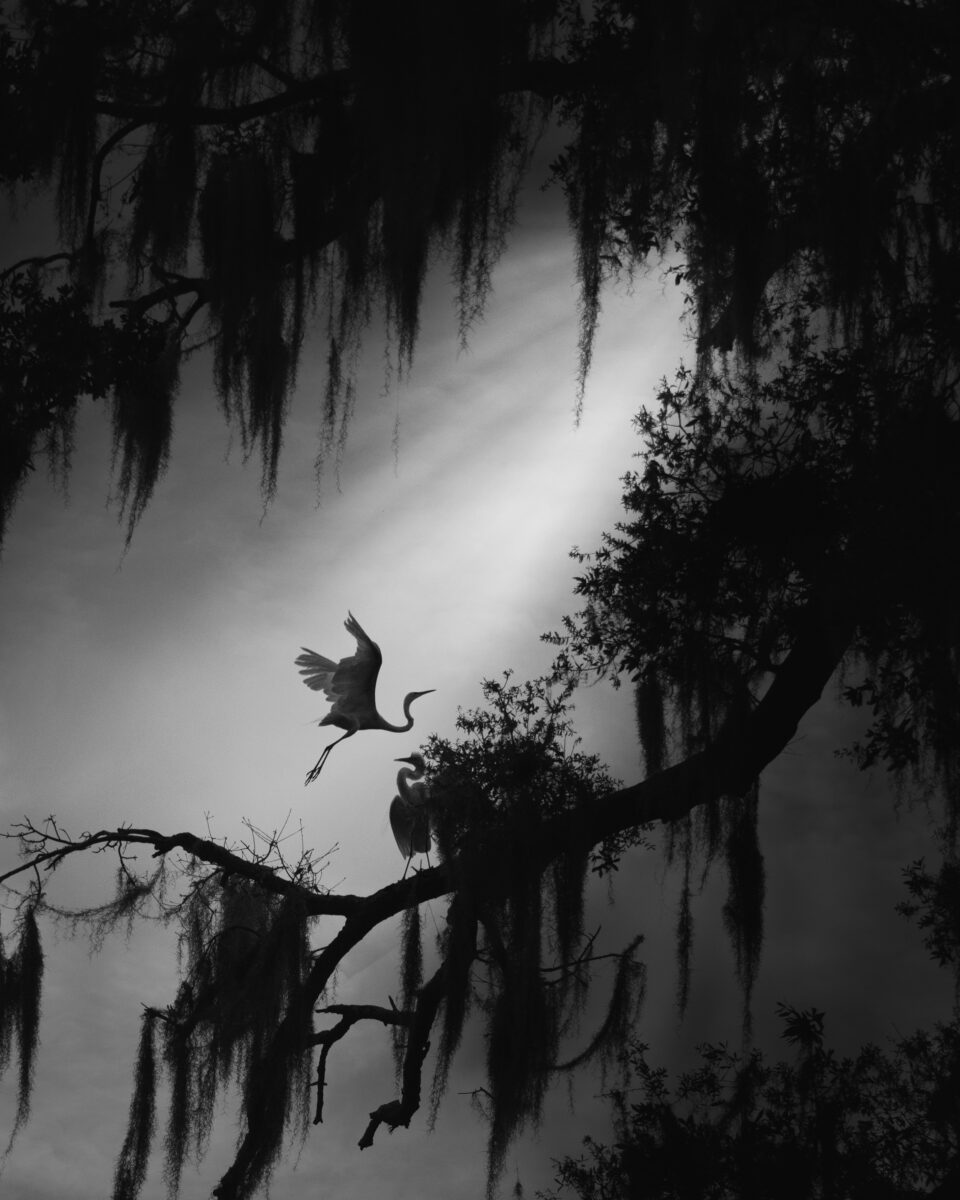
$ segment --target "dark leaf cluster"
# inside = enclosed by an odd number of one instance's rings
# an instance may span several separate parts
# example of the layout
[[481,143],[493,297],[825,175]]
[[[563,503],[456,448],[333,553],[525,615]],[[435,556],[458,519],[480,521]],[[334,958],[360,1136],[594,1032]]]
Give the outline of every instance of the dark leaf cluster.
[[951,349],[913,337],[891,357],[884,352],[903,330],[898,317],[888,320],[885,343],[861,350],[824,346],[810,331],[804,332],[790,357],[768,372],[702,379],[683,370],[660,391],[658,409],[641,411],[636,423],[644,442],[642,470],[627,477],[624,502],[628,517],[591,560],[577,587],[588,607],[553,639],[562,649],[557,669],[573,678],[589,671],[625,673],[636,687],[639,733],[650,771],[701,748],[754,709],[809,621],[812,606],[856,613],[856,629],[847,662],[867,665],[870,673],[843,689],[846,700],[871,707],[876,719],[859,753],[863,766],[880,760],[893,769],[928,764],[942,783],[951,777],[960,721],[958,673],[960,577],[952,550],[960,531],[960,440]]
[[[463,736],[455,742],[432,738],[429,746],[431,794],[436,803],[435,826],[439,851],[456,872],[456,892],[437,942],[447,984],[433,1094],[434,1110],[442,1098],[449,1068],[469,1012],[480,1009],[486,1040],[486,1091],[489,1107],[489,1187],[497,1183],[510,1141],[529,1121],[537,1122],[552,1071],[559,1067],[560,1041],[576,1032],[590,980],[594,940],[584,929],[584,889],[592,858],[571,827],[568,849],[551,847],[554,827],[612,791],[614,784],[596,758],[579,751],[569,715],[569,692],[540,680],[515,685],[509,675],[483,684],[486,707],[460,713],[457,724]],[[634,1016],[643,993],[643,967],[634,960],[640,938],[616,957],[618,965],[607,1017],[576,1064],[594,1055],[610,1056]],[[641,829],[629,838],[603,849],[594,866],[608,869],[629,846],[643,844]],[[405,971],[416,966],[412,952],[405,961]]]
[[666,1070],[649,1065],[646,1046],[633,1040],[626,1051],[641,1100],[619,1093],[618,1143],[609,1146],[586,1139],[584,1153],[558,1162],[557,1191],[543,1195],[543,1200],[574,1196],[581,1200],[678,1200],[692,1195],[708,1200],[731,1200],[746,1196],[775,1196],[793,1200],[830,1196],[852,1200],[918,1200],[922,1197],[949,1195],[956,1182],[960,1133],[955,1102],[960,1033],[955,1023],[899,1039],[888,1052],[867,1044],[853,1058],[840,1058],[823,1044],[823,1014],[780,1005],[786,1036],[798,1049],[795,1061],[768,1062],[757,1050],[744,1057],[723,1044],[699,1046],[700,1065],[680,1075],[671,1091]]
[[172,430],[172,404],[177,390],[179,356],[166,326],[151,317],[128,310],[122,317],[98,322],[91,316],[89,291],[81,284],[64,281],[51,292],[35,270],[22,269],[0,278],[0,536],[5,530],[21,490],[42,455],[65,489],[70,469],[79,395],[98,401],[110,396],[114,454],[121,511],[127,518],[128,539],[167,464]]
[[896,308],[908,290],[955,304],[958,192],[955,64],[960,43],[960,21],[951,0],[922,3],[788,3],[772,7],[761,0],[679,4],[602,0],[569,26],[569,54],[586,85],[561,96],[560,110],[574,135],[553,169],[567,193],[580,249],[585,367],[599,310],[599,289],[605,277],[643,261],[649,253],[683,252],[675,269],[689,291],[703,357],[737,348],[749,358],[765,357],[771,347],[771,320],[783,291],[813,278],[830,318],[852,343],[870,334],[876,300]]
[[[870,346],[838,346],[824,333],[822,309],[812,295],[781,312],[791,351],[769,367],[704,375],[681,368],[672,384],[664,381],[657,404],[635,418],[643,443],[642,468],[625,477],[625,517],[594,556],[576,554],[586,568],[576,586],[586,608],[549,639],[557,646],[556,676],[569,682],[604,674],[633,684],[639,739],[648,776],[737,737],[795,662],[795,649],[842,628],[842,697],[873,716],[864,734],[849,750],[862,768],[880,763],[898,779],[940,794],[953,821],[960,742],[960,574],[953,548],[960,539],[960,442],[954,345],[937,340],[937,312],[924,304],[876,317]],[[749,989],[760,958],[764,872],[756,831],[756,781],[669,828],[666,852],[683,857],[684,877],[677,926],[681,1009],[686,1000],[693,932],[691,855],[725,856],[730,884],[723,918],[734,943],[749,1027]]]
[[919,928],[924,932],[924,943],[934,959],[941,965],[952,965],[955,969],[960,961],[960,865],[953,856],[945,857],[937,874],[930,873],[922,859],[911,864],[902,872],[911,898],[898,906],[898,911],[904,916],[915,919]]

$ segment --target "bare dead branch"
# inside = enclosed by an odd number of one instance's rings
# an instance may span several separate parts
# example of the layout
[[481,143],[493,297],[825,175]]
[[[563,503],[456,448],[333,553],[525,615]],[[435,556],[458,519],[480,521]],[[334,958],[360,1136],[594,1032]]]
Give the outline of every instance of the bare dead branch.
[[406,1127],[420,1106],[422,1065],[430,1046],[429,1036],[445,990],[445,964],[441,964],[433,976],[419,991],[405,1051],[400,1098],[386,1103],[369,1114],[369,1122],[358,1144],[361,1150],[371,1147],[378,1127],[385,1123],[391,1131],[400,1126]]
[[[48,819],[48,829],[39,829],[28,819],[1,836],[19,839],[22,847],[44,846],[55,842],[52,848],[31,853],[25,862],[0,876],[0,884],[21,874],[41,867],[46,871],[52,871],[68,856],[89,850],[118,849],[126,845],[154,846],[153,857],[160,857],[179,849],[196,859],[218,867],[226,877],[237,876],[250,880],[265,890],[279,895],[298,896],[307,904],[320,898],[315,891],[277,874],[273,867],[238,855],[212,840],[200,838],[189,832],[167,835],[151,829],[122,826],[114,830],[102,830],[73,839],[60,830],[53,819]],[[343,912],[343,905],[335,905],[336,911]]]
[[375,1020],[385,1025],[409,1025],[413,1019],[413,1013],[402,1012],[395,1007],[387,1008],[371,1005],[338,1005],[325,1006],[315,1011],[319,1013],[333,1013],[341,1016],[341,1020],[332,1028],[315,1033],[310,1043],[321,1047],[317,1068],[317,1079],[315,1083],[318,1092],[313,1125],[322,1123],[326,1065],[329,1052],[333,1045],[344,1037],[353,1025],[362,1020]]

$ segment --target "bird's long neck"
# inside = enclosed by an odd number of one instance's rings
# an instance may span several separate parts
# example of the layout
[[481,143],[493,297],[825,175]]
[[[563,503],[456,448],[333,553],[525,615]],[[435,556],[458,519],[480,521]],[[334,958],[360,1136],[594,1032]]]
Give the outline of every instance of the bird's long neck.
[[380,726],[381,729],[390,732],[407,732],[412,729],[414,722],[410,709],[414,699],[419,698],[415,695],[408,695],[404,698],[403,705],[403,712],[406,719],[406,724],[402,725],[396,725],[383,720]]
[[410,784],[421,779],[424,773],[423,768],[403,768],[398,772],[397,781],[398,790],[404,798],[410,799]]
[[405,705],[404,709],[407,719],[407,723],[403,725],[396,725],[383,720],[379,726],[382,730],[390,732],[407,732],[412,729],[414,723],[411,715],[409,714],[408,705]]

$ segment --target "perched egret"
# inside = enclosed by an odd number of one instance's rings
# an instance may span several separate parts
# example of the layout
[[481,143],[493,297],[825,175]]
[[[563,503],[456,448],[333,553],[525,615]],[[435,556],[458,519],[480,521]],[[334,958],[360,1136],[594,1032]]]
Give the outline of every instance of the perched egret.
[[405,876],[414,855],[423,854],[429,855],[431,844],[431,816],[429,787],[426,783],[417,781],[422,779],[426,769],[423,757],[416,753],[404,758],[397,758],[397,762],[410,763],[410,767],[401,768],[397,776],[398,793],[390,804],[389,817],[392,831],[400,851],[407,861]]
[[307,686],[323,693],[331,703],[331,711],[319,721],[319,726],[335,726],[347,732],[327,746],[305,780],[306,785],[316,780],[332,748],[359,730],[376,729],[399,733],[409,731],[414,723],[409,709],[414,700],[433,691],[433,689],[408,693],[403,700],[404,725],[390,724],[376,709],[375,687],[382,660],[381,651],[360,626],[350,612],[344,628],[357,640],[356,654],[335,662],[302,646],[303,653],[295,660]]

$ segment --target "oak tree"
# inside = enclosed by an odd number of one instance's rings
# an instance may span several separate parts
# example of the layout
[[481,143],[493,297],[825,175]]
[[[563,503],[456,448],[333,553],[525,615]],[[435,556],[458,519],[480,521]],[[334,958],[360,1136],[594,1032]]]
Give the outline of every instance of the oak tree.
[[[49,872],[67,857],[109,847],[118,854],[117,894],[103,907],[78,914],[97,931],[152,911],[177,925],[185,953],[176,993],[145,1010],[128,1131],[118,1159],[115,1196],[136,1196],[151,1154],[158,1077],[171,1086],[164,1157],[173,1189],[187,1152],[203,1151],[215,1100],[229,1078],[240,1080],[243,1136],[214,1193],[223,1200],[253,1195],[296,1130],[322,1117],[327,1057],[371,1020],[396,1033],[399,1091],[374,1109],[360,1142],[410,1122],[421,1106],[427,1045],[437,1043],[431,1102],[436,1107],[468,1017],[487,1032],[491,1188],[512,1135],[537,1114],[552,1072],[624,1046],[643,983],[638,938],[616,951],[607,1017],[571,1061],[560,1053],[597,964],[581,915],[585,874],[610,871],[654,822],[664,826],[687,879],[678,925],[678,957],[688,962],[692,917],[689,881],[697,854],[728,864],[726,922],[735,946],[747,1028],[762,937],[764,870],[756,835],[761,775],[832,680],[874,719],[853,756],[942,803],[946,859],[955,861],[960,695],[958,332],[957,14],[947,1],[855,3],[598,3],[590,8],[545,0],[479,6],[351,0],[321,4],[38,3],[6,27],[3,174],[10,187],[55,195],[59,230],[48,251],[13,262],[0,277],[0,383],[3,389],[3,521],[40,452],[68,469],[74,416],[82,395],[108,402],[129,533],[166,463],[179,364],[208,344],[218,394],[272,489],[301,344],[316,325],[327,340],[326,443],[336,446],[353,404],[349,372],[367,324],[383,312],[400,367],[411,361],[426,267],[438,250],[454,261],[464,333],[480,311],[542,128],[564,141],[550,174],[567,195],[581,281],[581,379],[587,374],[603,281],[670,253],[698,336],[696,362],[663,385],[658,408],[639,414],[643,464],[627,482],[627,518],[586,565],[578,589],[586,607],[553,636],[558,658],[551,682],[488,684],[486,710],[462,714],[459,740],[427,745],[441,862],[364,897],[327,890],[314,856],[286,862],[273,836],[241,846],[135,825],[72,836],[52,820],[15,829],[25,852],[19,945],[2,963],[0,1061],[15,1044],[20,1066],[18,1126],[28,1117],[42,966],[36,916],[55,911]],[[572,687],[599,671],[633,686],[646,774],[622,787],[578,750],[567,707]],[[382,922],[405,913],[400,1004],[337,1006],[328,995],[337,964]],[[449,898],[432,959],[425,956],[418,906]],[[310,931],[321,916],[342,921],[333,939],[315,948]]]

